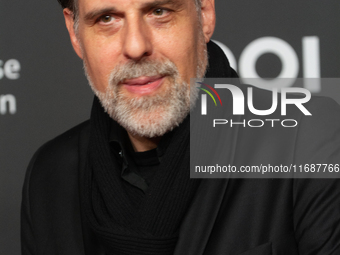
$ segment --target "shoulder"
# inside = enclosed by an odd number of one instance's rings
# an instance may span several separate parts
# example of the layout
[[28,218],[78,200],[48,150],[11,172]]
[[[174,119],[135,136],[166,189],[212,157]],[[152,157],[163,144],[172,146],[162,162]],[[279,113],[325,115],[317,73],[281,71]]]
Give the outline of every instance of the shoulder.
[[[338,164],[340,160],[340,107],[338,103],[331,98],[319,96],[313,96],[308,100],[302,100],[306,96],[298,92],[298,94],[287,94],[287,98],[292,99],[297,99],[296,103],[289,101],[286,107],[286,114],[282,113],[281,93],[277,95],[277,108],[275,112],[270,115],[259,116],[247,111],[244,117],[247,121],[252,119],[261,120],[265,123],[262,128],[247,128],[239,134],[246,139],[244,145],[252,141],[257,145],[261,144],[264,148],[270,147],[272,152],[276,152],[279,159],[289,155],[295,164],[301,164],[313,163],[318,164]],[[267,91],[246,85],[240,87],[245,95],[247,89],[252,88],[253,92],[253,104],[255,108],[265,110],[270,109],[273,104],[273,95],[272,91]],[[302,109],[306,110],[312,115],[307,115]],[[254,125],[260,125],[258,120]],[[272,122],[265,122],[272,119]]]
[[[295,140],[295,156],[294,163],[298,165],[303,165],[310,166],[312,164],[320,165],[321,164],[329,164],[326,166],[339,166],[340,158],[340,107],[333,99],[318,97],[314,97],[305,107],[311,112],[312,116],[300,116],[298,131]],[[339,175],[336,173],[328,173],[332,176]]]
[[87,141],[81,141],[88,139],[90,126],[89,121],[85,121],[44,144],[37,151],[32,158],[30,162],[26,173],[25,184],[26,187],[30,186],[30,192],[33,186],[35,190],[48,189],[50,185],[54,185],[63,179],[73,179],[77,174],[80,153],[85,153],[86,149],[84,145]]
[[90,124],[89,126],[89,121],[86,121],[72,128],[46,143],[39,148],[33,157],[32,160],[35,165],[46,164],[51,165],[54,163],[69,161],[70,162],[74,160],[74,157],[77,157],[79,146],[79,140],[81,135],[83,139],[88,138],[89,130]]
[[22,248],[26,253],[33,254],[37,253],[41,254],[52,248],[56,240],[64,240],[62,245],[68,249],[74,249],[73,243],[74,241],[70,236],[76,236],[76,242],[81,243],[78,233],[81,233],[78,184],[79,182],[79,165],[81,154],[86,152],[86,141],[89,136],[89,121],[86,121],[69,130],[41,146],[30,161],[26,174],[22,192],[21,213],[21,230]]

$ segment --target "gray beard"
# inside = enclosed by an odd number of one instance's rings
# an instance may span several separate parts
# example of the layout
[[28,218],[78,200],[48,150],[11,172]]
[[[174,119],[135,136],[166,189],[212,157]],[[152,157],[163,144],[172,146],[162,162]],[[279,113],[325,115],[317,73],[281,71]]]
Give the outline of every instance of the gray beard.
[[[108,86],[105,92],[98,91],[92,82],[87,70],[86,64],[84,60],[84,69],[91,88],[99,99],[103,107],[110,117],[116,121],[132,135],[136,135],[149,138],[161,136],[170,131],[181,123],[189,113],[191,109],[195,106],[199,92],[197,83],[193,79],[190,85],[186,82],[182,80],[175,64],[169,60],[163,62],[146,60],[137,63],[132,62],[122,65],[117,65],[112,71],[108,82]],[[120,90],[119,83],[126,79],[130,79],[145,76],[155,76],[157,75],[166,76],[167,82],[165,89],[159,94],[151,96],[133,97],[124,95]],[[207,59],[207,57],[197,67],[197,74],[198,78],[202,78],[205,72]]]

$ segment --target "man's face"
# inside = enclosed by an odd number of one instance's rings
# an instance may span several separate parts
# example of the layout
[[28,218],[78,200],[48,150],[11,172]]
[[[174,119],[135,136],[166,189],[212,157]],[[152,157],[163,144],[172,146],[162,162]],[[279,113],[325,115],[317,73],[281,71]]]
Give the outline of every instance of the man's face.
[[78,0],[79,24],[76,37],[77,43],[72,42],[76,51],[83,61],[91,86],[112,118],[116,119],[129,133],[149,137],[160,136],[180,123],[190,111],[190,79],[204,76],[207,61],[206,50],[206,43],[209,39],[202,29],[202,25],[193,0]]

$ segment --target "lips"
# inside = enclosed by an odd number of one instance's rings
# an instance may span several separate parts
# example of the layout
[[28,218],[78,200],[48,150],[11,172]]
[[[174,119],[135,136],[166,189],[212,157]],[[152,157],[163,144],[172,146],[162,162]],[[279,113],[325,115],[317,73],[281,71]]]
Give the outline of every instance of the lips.
[[164,77],[160,75],[149,77],[145,76],[139,77],[137,78],[124,80],[121,84],[126,88],[129,92],[142,95],[149,94],[156,90],[162,83],[164,79]]

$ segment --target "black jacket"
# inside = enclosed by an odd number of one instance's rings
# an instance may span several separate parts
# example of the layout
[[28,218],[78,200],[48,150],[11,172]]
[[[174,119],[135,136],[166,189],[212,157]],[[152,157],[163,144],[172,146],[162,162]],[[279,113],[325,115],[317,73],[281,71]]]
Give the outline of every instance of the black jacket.
[[[181,226],[180,235],[175,251],[175,255],[227,255],[306,254],[340,254],[340,179],[203,179]],[[94,235],[85,223],[79,193],[79,172],[83,171],[89,135],[89,122],[86,121],[47,143],[37,151],[29,165],[23,190],[22,213],[22,251],[24,255],[33,254],[37,255],[48,254],[93,255],[101,253]],[[276,162],[276,157],[284,164],[321,163],[340,163],[340,121],[339,106],[332,101],[324,98],[316,98],[309,103],[307,109],[313,113],[313,118],[304,117],[299,110],[292,113],[294,118],[299,120],[299,127],[280,134],[273,128],[261,128],[251,132],[246,128],[231,129],[228,142],[234,153],[228,153],[230,163],[236,165],[251,165],[258,164],[260,159],[269,157],[271,162]],[[248,146],[256,143],[256,147]]]

